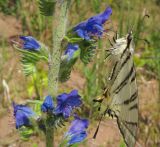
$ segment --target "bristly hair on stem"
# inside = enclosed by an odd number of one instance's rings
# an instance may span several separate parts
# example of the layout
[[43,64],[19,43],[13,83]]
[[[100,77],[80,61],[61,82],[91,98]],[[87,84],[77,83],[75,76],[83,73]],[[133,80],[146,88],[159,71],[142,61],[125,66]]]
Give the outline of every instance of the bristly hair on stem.
[[[61,43],[65,35],[67,20],[67,13],[69,8],[70,0],[66,0],[60,3],[56,2],[55,7],[53,18],[54,18],[53,23],[52,30],[53,28],[53,47],[50,51],[49,64],[48,83],[48,94],[54,97],[57,95],[58,87],[58,77],[60,65],[61,59],[60,48],[61,50]],[[46,131],[46,146],[49,147],[53,147],[54,145],[54,129],[48,128],[48,131]],[[48,124],[46,121],[46,126],[47,128]],[[55,19],[58,18],[60,19]]]

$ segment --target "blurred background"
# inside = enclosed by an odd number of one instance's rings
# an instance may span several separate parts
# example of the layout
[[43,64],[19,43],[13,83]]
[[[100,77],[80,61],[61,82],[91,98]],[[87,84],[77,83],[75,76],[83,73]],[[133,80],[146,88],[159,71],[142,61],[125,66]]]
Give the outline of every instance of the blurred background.
[[[160,147],[160,20],[160,0],[79,0],[72,0],[72,4],[69,15],[68,26],[73,26],[80,22],[92,16],[105,10],[106,6],[111,6],[113,10],[113,13],[110,20],[113,30],[117,30],[121,37],[127,34],[130,28],[133,28],[134,39],[135,43],[135,54],[134,59],[136,67],[139,93],[139,119],[138,142],[143,147]],[[19,135],[16,130],[14,125],[11,124],[11,116],[10,110],[12,99],[18,103],[22,103],[27,99],[34,99],[38,95],[45,96],[47,91],[47,75],[45,71],[40,70],[36,77],[25,77],[22,71],[22,68],[19,61],[21,56],[12,47],[10,43],[11,38],[17,35],[30,35],[45,43],[50,47],[52,43],[52,33],[51,29],[52,25],[52,20],[41,15],[39,9],[38,0],[0,0],[0,147],[44,147],[44,139],[43,135],[37,133],[29,140],[20,139]],[[123,147],[125,146],[116,124],[115,120],[106,119],[102,123],[96,140],[91,139],[96,128],[99,117],[99,112],[97,111],[97,106],[91,101],[100,94],[101,94],[104,83],[103,75],[105,74],[103,69],[105,68],[104,57],[104,51],[106,47],[107,38],[104,38],[98,42],[98,48],[93,60],[89,65],[85,66],[80,61],[75,65],[70,78],[65,84],[60,84],[59,92],[68,92],[73,89],[78,89],[83,98],[84,104],[81,112],[83,117],[89,117],[92,122],[90,126],[88,139],[81,146],[98,147]],[[63,134],[65,128],[63,128],[56,132],[56,144]]]

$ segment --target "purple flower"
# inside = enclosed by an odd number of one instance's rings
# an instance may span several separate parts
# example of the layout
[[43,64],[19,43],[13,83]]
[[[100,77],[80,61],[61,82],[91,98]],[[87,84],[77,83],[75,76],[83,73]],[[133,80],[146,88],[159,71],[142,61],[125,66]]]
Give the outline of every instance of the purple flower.
[[31,36],[20,36],[20,39],[23,40],[23,44],[22,48],[27,50],[34,51],[39,51],[41,46],[40,45],[36,39]]
[[68,136],[69,138],[68,144],[71,145],[76,143],[81,142],[87,137],[86,129],[88,128],[89,122],[87,119],[82,119],[77,116],[74,117],[76,118],[72,121],[71,126],[69,130],[66,134],[67,138]]
[[69,94],[65,93],[61,93],[63,94],[57,96],[57,106],[55,110],[55,114],[63,114],[64,118],[68,118],[70,116],[73,109],[73,108],[78,107],[82,104],[80,103],[82,103],[80,97],[81,99],[80,95],[79,95],[77,90],[72,90]]
[[70,43],[67,45],[67,49],[66,49],[64,54],[69,56],[68,57],[68,59],[67,57],[68,61],[73,57],[75,51],[78,50],[79,47],[78,44],[73,44]]
[[108,6],[104,12],[92,17],[87,20],[83,22],[82,22],[73,28],[74,32],[76,32],[78,36],[86,40],[90,40],[91,39],[90,37],[94,36],[101,37],[103,33],[104,30],[103,25],[109,18],[112,13],[112,9],[109,7]]
[[48,95],[48,97],[47,95],[42,105],[41,106],[41,111],[43,112],[47,112],[51,111],[52,112],[54,108],[54,104],[53,101],[52,96]]
[[17,129],[23,126],[29,126],[31,125],[29,119],[31,117],[35,116],[35,113],[30,109],[32,108],[30,108],[25,105],[18,105],[13,102],[14,115],[16,124],[16,129]]

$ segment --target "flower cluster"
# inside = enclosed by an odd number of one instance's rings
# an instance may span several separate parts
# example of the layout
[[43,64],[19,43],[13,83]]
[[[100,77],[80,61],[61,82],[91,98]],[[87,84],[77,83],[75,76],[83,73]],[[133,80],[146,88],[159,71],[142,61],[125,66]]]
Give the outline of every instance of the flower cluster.
[[[57,96],[57,105],[55,108],[53,101],[52,96],[48,95],[48,97],[47,95],[42,105],[41,106],[41,111],[45,113],[51,112],[52,113],[55,115],[59,115],[59,114],[63,115],[64,118],[67,118],[72,115],[71,114],[74,108],[79,107],[82,103],[80,95],[79,95],[77,90],[72,90],[69,94],[65,93],[63,93]],[[29,125],[29,117],[31,117],[35,115],[35,113],[28,107],[24,105],[17,105],[14,103],[13,102],[14,114],[16,122],[16,128],[18,128],[24,125],[25,126]]]
[[57,105],[55,108],[54,105],[53,100],[51,96],[47,96],[44,101],[42,105],[41,104],[41,108],[42,112],[51,112],[55,114],[55,115],[59,115],[59,114],[63,115],[64,118],[68,118],[71,114],[73,109],[80,106],[82,103],[80,95],[79,95],[77,90],[72,90],[69,94],[65,93],[63,93],[57,96]]
[[[75,53],[77,51],[81,48],[82,50],[85,46],[86,48],[93,47],[92,43],[97,41],[95,37],[101,38],[105,30],[104,27],[105,22],[108,21],[109,18],[112,13],[112,9],[108,6],[105,11],[97,15],[92,17],[85,21],[80,23],[77,25],[72,29],[70,39],[67,35],[66,38],[68,38],[68,42],[69,42],[64,53],[64,57],[66,57],[64,61],[67,63],[74,58],[77,57]],[[50,95],[46,96],[45,99],[41,105],[41,111],[46,114],[43,119],[43,114],[41,119],[46,121],[48,118],[55,119],[59,117],[59,116],[64,118],[62,119],[68,119],[73,114],[73,110],[78,107],[82,104],[81,98],[77,90],[73,90],[69,93],[63,93],[57,96],[56,98],[57,102],[54,106],[53,97]],[[68,144],[69,146],[82,141],[87,137],[86,129],[88,128],[89,123],[87,119],[84,119],[80,118],[76,115],[75,117],[74,115],[74,120],[72,121],[71,126],[67,133],[66,133],[64,138],[68,140]],[[23,126],[28,127],[32,125],[30,121],[31,118],[36,118],[37,121],[37,116],[32,110],[32,109],[25,105],[18,105],[14,103],[13,104],[14,112],[14,116],[16,124],[16,129],[18,129],[22,127]],[[34,51],[33,55],[36,52],[40,53],[44,49],[41,46],[40,42],[39,42],[34,38],[30,36],[20,36],[19,39],[21,40],[22,44],[21,48],[28,51]],[[42,125],[45,129],[45,123],[42,123]],[[71,37],[76,37],[74,36],[78,36],[77,38],[73,38]],[[30,55],[32,53],[26,52]],[[54,119],[53,122],[55,121]]]
[[[66,119],[70,117],[72,113],[74,108],[79,107],[82,103],[80,95],[79,95],[77,90],[72,90],[69,94],[65,93],[63,93],[57,96],[57,104],[55,108],[54,104],[53,99],[51,95],[46,96],[44,101],[41,106],[41,111],[44,113],[56,115],[61,115]],[[85,130],[88,126],[88,121],[84,119],[85,120],[81,120],[78,116],[75,116],[75,120],[72,122],[71,127],[68,133],[67,132],[67,136],[69,136],[72,138],[69,140],[69,144],[72,144],[76,142],[79,142],[85,139],[87,135],[85,131]],[[36,115],[28,106],[24,105],[18,105],[14,103],[13,102],[14,114],[14,115],[16,123],[16,128],[18,129],[22,127],[23,126],[31,126],[30,119],[31,117],[35,118],[36,116]]]
[[[80,23],[73,28],[73,34],[75,34],[75,33],[81,38],[87,41],[89,41],[93,39],[93,37],[98,37],[98,38],[102,37],[103,33],[106,30],[102,27],[109,18],[112,13],[112,9],[109,7],[108,6],[104,12],[92,17],[85,21]],[[65,52],[65,56],[67,53],[68,57],[68,62],[73,56],[75,51],[79,49],[79,45],[77,44],[73,44],[69,43]]]
[[83,22],[82,22],[73,28],[74,32],[76,32],[78,36],[86,40],[90,40],[92,36],[96,36],[101,37],[103,33],[104,29],[103,26],[104,24],[109,18],[112,13],[112,10],[109,6],[104,12],[92,17],[87,20]]
[[[80,23],[73,28],[73,33],[75,33],[81,38],[88,41],[90,40],[95,36],[100,38],[102,35],[104,31],[103,25],[109,18],[112,13],[112,9],[109,7],[107,7],[105,11],[99,14],[92,17],[85,21]],[[40,45],[40,44],[36,39],[31,36],[20,36],[20,38],[23,42],[22,48],[26,50],[33,51],[39,51],[41,46]],[[68,61],[73,57],[75,50],[76,52],[79,48],[79,45],[77,44],[68,43],[68,44],[64,53],[64,55],[67,55],[67,61]]]

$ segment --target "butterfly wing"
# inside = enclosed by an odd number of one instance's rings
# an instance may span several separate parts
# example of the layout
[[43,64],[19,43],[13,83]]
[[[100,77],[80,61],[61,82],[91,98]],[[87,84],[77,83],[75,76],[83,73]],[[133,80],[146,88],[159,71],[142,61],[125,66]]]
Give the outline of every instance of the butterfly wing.
[[[134,147],[136,140],[136,135],[138,123],[138,94],[135,75],[136,77],[135,69],[133,61],[133,53],[132,55],[133,46],[131,42],[130,42],[128,46],[127,42],[128,40],[124,38],[122,38],[118,40],[116,45],[114,45],[115,50],[116,52],[112,54],[110,58],[114,58],[114,65],[112,69],[108,78],[109,88],[109,95],[111,99],[110,108],[112,110],[115,112],[117,118],[117,122],[120,130],[125,142],[128,147]],[[116,56],[116,60],[115,62],[115,58]]]

